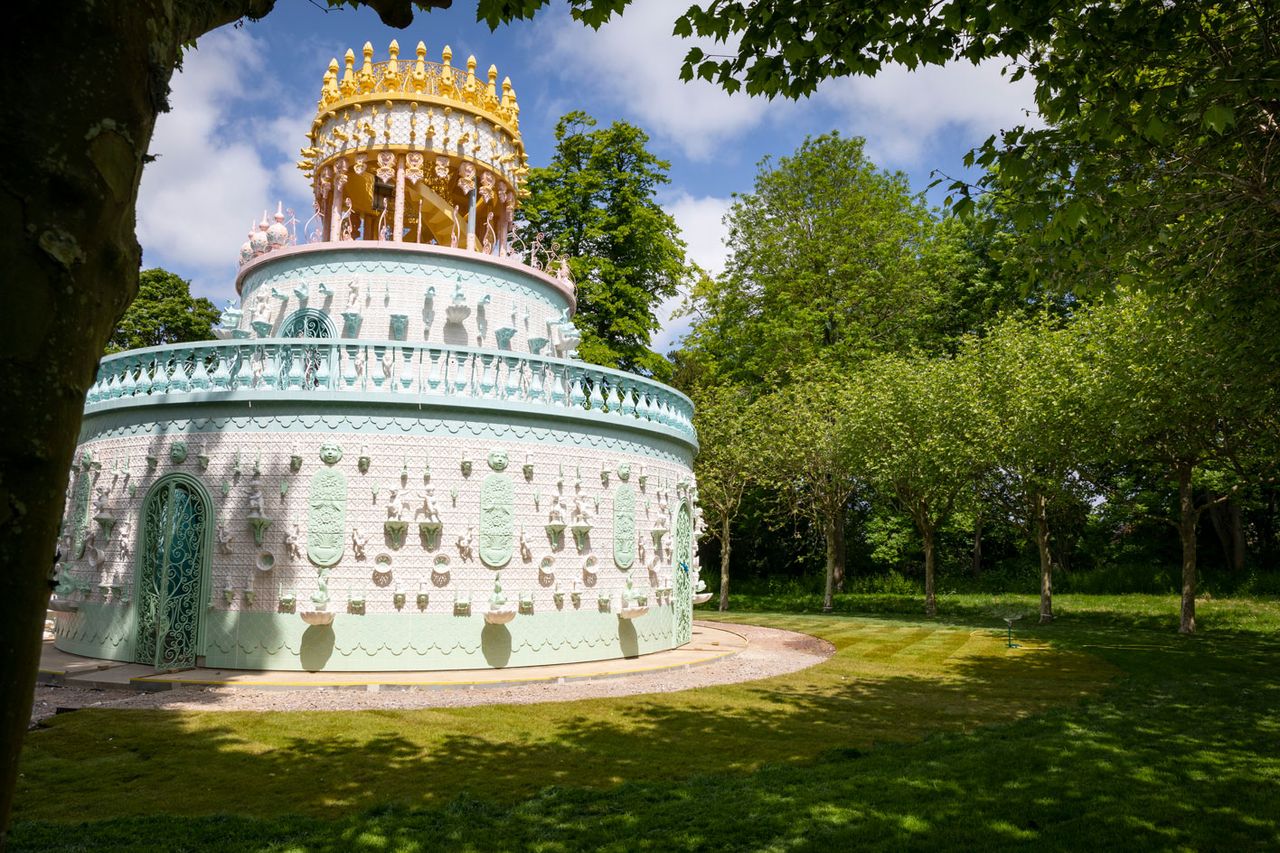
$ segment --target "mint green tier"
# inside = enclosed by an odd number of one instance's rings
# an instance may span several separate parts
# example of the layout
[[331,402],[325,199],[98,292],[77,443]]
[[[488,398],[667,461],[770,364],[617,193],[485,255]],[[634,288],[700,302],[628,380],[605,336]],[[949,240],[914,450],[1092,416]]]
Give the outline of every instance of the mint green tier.
[[[407,604],[404,614],[338,615],[330,626],[310,626],[290,613],[234,613],[211,609],[204,622],[204,662],[208,668],[289,671],[418,671],[542,665],[632,657],[672,648],[673,609],[660,607],[634,620],[624,620],[611,613],[599,612],[594,598],[577,609],[569,601],[563,610],[518,616],[508,625],[487,625],[480,615],[417,614],[416,603]],[[89,602],[76,613],[59,614],[57,647],[70,653],[111,660],[135,661],[137,627],[133,615],[125,609]]]
[[224,340],[130,351],[105,358],[89,392],[64,523],[55,644],[69,652],[172,669],[194,666],[280,670],[389,671],[522,666],[630,657],[688,643],[698,568],[694,540],[700,523],[692,464],[697,448],[689,399],[651,379],[582,363],[574,357],[573,286],[511,261],[435,247],[344,243],[308,245],[272,253],[243,267],[237,285],[249,307],[224,314]]

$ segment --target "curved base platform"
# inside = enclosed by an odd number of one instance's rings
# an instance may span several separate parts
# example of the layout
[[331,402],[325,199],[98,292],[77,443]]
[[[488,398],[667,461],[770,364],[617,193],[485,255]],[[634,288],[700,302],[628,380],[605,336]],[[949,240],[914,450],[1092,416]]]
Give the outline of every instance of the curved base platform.
[[369,690],[466,689],[610,678],[701,666],[738,654],[749,646],[745,637],[723,627],[698,624],[693,627],[691,642],[678,648],[629,658],[578,663],[486,669],[410,672],[290,672],[199,668],[158,674],[152,667],[83,657],[58,650],[49,642],[45,643],[40,666],[40,682],[80,687],[129,688],[141,691],[161,691],[183,686],[218,687],[242,687],[260,690],[339,689]]

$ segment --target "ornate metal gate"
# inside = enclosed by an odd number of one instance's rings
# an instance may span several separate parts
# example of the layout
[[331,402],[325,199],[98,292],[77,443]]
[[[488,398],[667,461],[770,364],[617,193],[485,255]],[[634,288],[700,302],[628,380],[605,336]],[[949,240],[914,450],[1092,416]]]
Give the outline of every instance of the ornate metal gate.
[[[316,387],[322,361],[329,358],[329,348],[303,345],[298,347],[282,348],[280,356],[281,376],[288,378],[292,369],[292,361],[295,354],[300,355],[301,361],[301,386],[308,390]],[[323,313],[312,309],[303,309],[294,314],[282,324],[281,337],[293,338],[328,339],[333,337],[333,332],[328,319]]]
[[692,601],[691,567],[692,555],[692,532],[691,515],[687,502],[681,502],[676,519],[674,538],[675,559],[674,620],[674,645],[683,645],[691,641]]
[[202,595],[209,549],[207,531],[208,502],[192,484],[179,477],[169,477],[153,486],[144,504],[139,560],[136,660],[166,670],[194,667],[196,663]]

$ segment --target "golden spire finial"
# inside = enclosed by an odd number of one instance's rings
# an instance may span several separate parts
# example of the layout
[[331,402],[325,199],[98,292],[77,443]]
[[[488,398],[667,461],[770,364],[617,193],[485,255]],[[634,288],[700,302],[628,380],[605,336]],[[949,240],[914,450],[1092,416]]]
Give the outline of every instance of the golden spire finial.
[[363,56],[363,65],[357,77],[361,91],[365,93],[369,93],[373,91],[376,86],[376,81],[372,62],[373,48],[370,42],[366,41],[363,46],[362,50]]
[[477,64],[475,57],[472,55],[468,57],[466,65],[467,70],[467,74],[463,89],[463,98],[467,103],[478,104],[479,100],[479,87],[475,72]]
[[488,80],[487,86],[485,91],[484,104],[485,108],[495,112],[499,104],[499,99],[497,93],[496,82],[498,74],[496,65],[490,65],[487,76]]
[[400,89],[402,78],[398,61],[399,46],[397,41],[393,39],[389,47],[389,59],[385,65],[383,73],[383,90],[396,91]]
[[504,86],[504,90],[510,94],[509,110],[510,114],[510,121],[514,129],[518,131],[519,121],[518,117],[519,113],[519,108],[514,88],[510,86]]
[[336,58],[332,58],[323,79],[321,101],[321,105],[325,107],[337,100],[342,96],[337,83],[339,68]]
[[427,78],[425,64],[426,47],[423,41],[419,41],[416,48],[416,63],[411,77],[413,87],[416,92],[421,92],[425,91],[427,83]]
[[355,59],[353,50],[348,49],[344,55],[345,65],[345,69],[340,86],[340,91],[343,97],[349,97],[355,92],[354,63]]
[[454,89],[454,74],[450,63],[452,56],[452,51],[450,45],[445,45],[442,52],[442,65],[440,73],[441,93],[447,97],[453,93]]
[[509,77],[504,77],[502,85],[502,95],[498,110],[500,116],[509,122],[514,116],[513,108],[515,104],[514,91]]

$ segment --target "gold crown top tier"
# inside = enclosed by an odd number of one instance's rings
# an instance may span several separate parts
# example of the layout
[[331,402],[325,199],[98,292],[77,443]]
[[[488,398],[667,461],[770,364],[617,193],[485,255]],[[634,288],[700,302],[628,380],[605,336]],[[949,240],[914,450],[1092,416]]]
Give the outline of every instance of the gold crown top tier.
[[334,58],[324,76],[317,112],[298,166],[312,179],[316,211],[328,240],[372,239],[452,245],[488,252],[503,250],[528,168],[518,122],[519,107],[509,77],[499,85],[497,68],[490,65],[485,80],[476,76],[476,58],[468,56],[465,69],[453,67],[451,48],[444,47],[441,62],[427,62],[425,44],[418,42],[415,60],[400,60],[397,41],[391,41],[388,60],[374,63],[372,44],[364,43],[362,64],[357,68],[354,51],[346,51],[344,68]]

